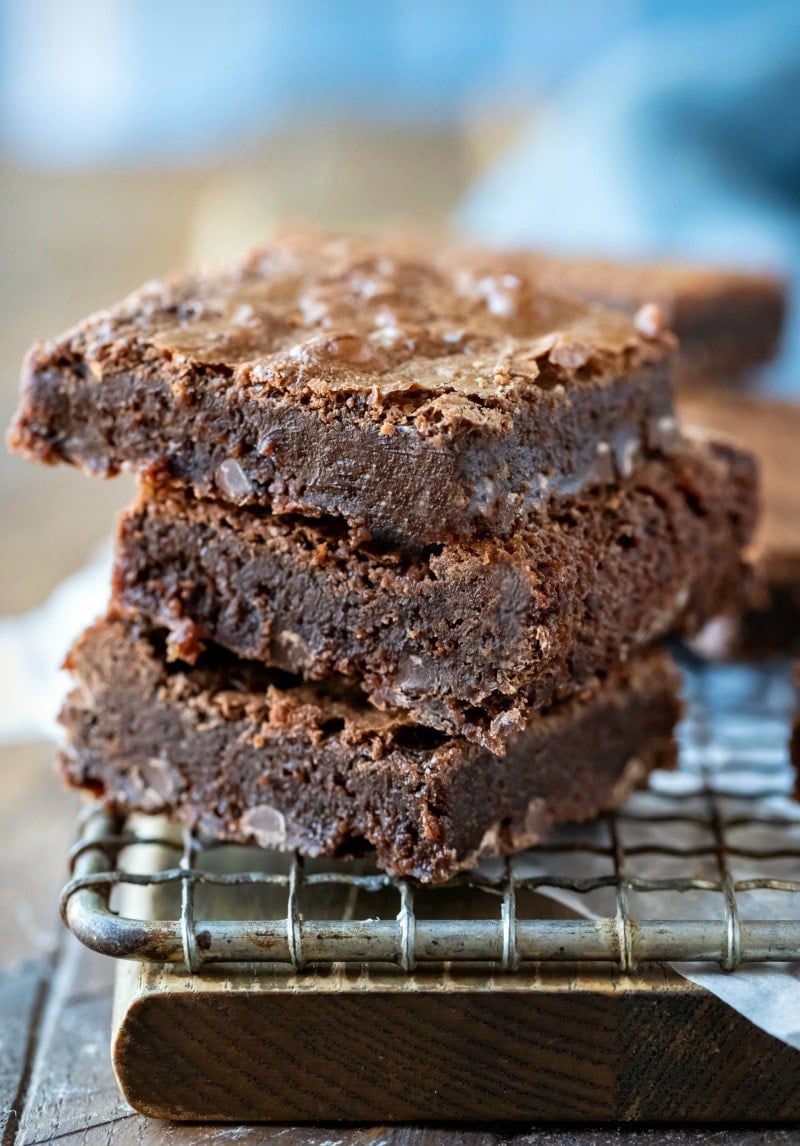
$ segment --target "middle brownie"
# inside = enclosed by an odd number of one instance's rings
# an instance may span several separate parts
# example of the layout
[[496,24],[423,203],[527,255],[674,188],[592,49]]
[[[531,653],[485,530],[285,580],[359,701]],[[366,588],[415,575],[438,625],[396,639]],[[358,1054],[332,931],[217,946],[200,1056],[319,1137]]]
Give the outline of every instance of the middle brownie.
[[318,680],[334,672],[355,680],[376,706],[406,708],[420,724],[469,738],[500,754],[534,710],[571,696],[624,661],[630,653],[671,632],[689,633],[739,599],[745,578],[741,553],[750,538],[756,513],[756,474],[752,457],[732,447],[713,443],[689,445],[673,459],[651,461],[615,489],[601,488],[549,504],[511,538],[436,546],[422,553],[379,547],[338,519],[306,520],[201,499],[173,486],[146,487],[121,520],[113,591],[120,606],[169,628],[172,656],[192,662],[208,639],[245,658]]

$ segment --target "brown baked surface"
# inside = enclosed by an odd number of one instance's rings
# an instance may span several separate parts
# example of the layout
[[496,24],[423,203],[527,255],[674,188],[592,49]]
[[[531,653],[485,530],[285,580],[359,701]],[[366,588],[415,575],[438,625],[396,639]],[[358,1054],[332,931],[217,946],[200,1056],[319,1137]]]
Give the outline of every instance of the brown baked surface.
[[754,608],[745,617],[742,638],[745,649],[756,652],[780,649],[800,651],[800,405],[791,402],[698,390],[679,394],[679,415],[684,422],[696,425],[715,435],[724,434],[752,452],[757,458],[761,475],[762,507],[753,549],[757,569],[768,591],[768,598],[761,608]]
[[173,654],[191,660],[208,639],[242,656],[317,680],[335,672],[355,680],[377,706],[406,708],[417,722],[475,740],[498,752],[530,718],[530,712],[583,690],[596,674],[608,674],[635,651],[672,632],[691,634],[712,617],[741,607],[746,577],[741,554],[753,531],[757,508],[756,469],[751,457],[729,446],[690,445],[673,461],[650,461],[614,490],[602,487],[550,503],[504,544],[493,540],[439,546],[420,554],[376,546],[337,522],[277,517],[193,498],[178,488],[146,488],[123,516],[118,539],[114,596],[123,607],[170,629]]
[[609,458],[622,466],[673,441],[676,433],[669,380],[672,340],[649,312],[639,323],[625,314],[542,293],[520,256],[406,246],[384,241],[330,239],[308,233],[284,237],[225,271],[149,284],[110,310],[98,313],[52,342],[36,345],[26,360],[20,408],[8,436],[11,449],[40,462],[68,462],[107,476],[125,467],[180,481],[202,495],[308,515],[333,514],[366,526],[375,536],[412,548],[482,533],[507,534],[530,509],[553,494],[582,487],[607,470]]
[[531,268],[540,286],[547,290],[571,293],[586,300],[619,307],[632,314],[647,303],[655,303],[680,341],[677,380],[687,385],[702,380],[727,384],[749,371],[772,360],[779,348],[787,307],[786,281],[774,274],[664,262],[628,264],[602,260],[536,255],[531,256]]
[[340,855],[374,849],[378,863],[388,871],[435,883],[480,858],[515,851],[540,841],[553,821],[581,820],[617,803],[655,767],[674,764],[673,726],[679,715],[678,676],[664,652],[650,651],[633,660],[594,692],[536,715],[501,758],[474,744],[414,725],[402,712],[378,713],[347,687],[299,685],[260,666],[210,649],[195,666],[165,662],[164,636],[113,616],[94,625],[78,640],[67,662],[77,681],[60,715],[69,740],[61,761],[69,784],[85,789],[119,812],[165,812],[218,838],[298,850],[308,855]]

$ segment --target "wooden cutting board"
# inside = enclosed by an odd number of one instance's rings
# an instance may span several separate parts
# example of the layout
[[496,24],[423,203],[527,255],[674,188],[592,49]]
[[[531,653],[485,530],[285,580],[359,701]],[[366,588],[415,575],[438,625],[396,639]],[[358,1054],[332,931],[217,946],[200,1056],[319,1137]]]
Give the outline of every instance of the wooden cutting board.
[[607,1121],[785,1120],[800,1118],[800,1054],[764,1034],[710,994],[667,970],[652,968],[627,978],[606,967],[534,967],[509,975],[465,968],[408,975],[400,971],[360,968],[296,974],[287,969],[249,965],[212,968],[192,977],[176,969],[130,963],[118,971],[112,1041],[114,1067],[124,1095],[137,1110],[155,1117],[187,1120],[364,1121]]
[[[483,965],[454,964],[408,972],[386,965],[333,965],[297,973],[282,964],[209,965],[193,976],[180,966],[127,962],[118,965],[112,1033],[112,1060],[123,1094],[137,1110],[155,1117],[184,1120],[385,1122],[390,1121],[641,1121],[786,1120],[800,1118],[800,1054],[766,1035],[713,996],[663,966],[650,966],[630,976],[607,964],[530,964],[511,974]],[[175,889],[126,887],[119,906],[123,913],[140,918],[175,918]],[[454,918],[464,918],[474,900],[466,890],[449,903]],[[206,888],[205,917],[216,917],[216,890]],[[542,912],[564,917],[566,909],[540,896]],[[156,848],[146,851],[146,866],[164,866]],[[314,918],[324,918],[324,903],[316,902]],[[266,916],[270,905],[264,900],[253,908]],[[368,912],[380,910],[372,895]]]

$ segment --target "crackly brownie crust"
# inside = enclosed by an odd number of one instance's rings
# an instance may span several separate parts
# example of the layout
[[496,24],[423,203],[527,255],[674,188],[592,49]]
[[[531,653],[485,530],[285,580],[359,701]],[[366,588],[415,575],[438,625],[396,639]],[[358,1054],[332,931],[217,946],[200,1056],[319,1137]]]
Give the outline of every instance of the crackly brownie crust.
[[616,489],[601,488],[557,502],[528,520],[512,539],[440,546],[422,555],[377,547],[335,523],[264,515],[194,498],[173,487],[146,488],[121,520],[114,582],[116,600],[124,607],[170,629],[173,654],[190,660],[208,639],[240,655],[318,680],[333,672],[355,678],[376,706],[406,708],[419,723],[473,739],[499,753],[532,711],[579,692],[597,674],[606,674],[639,648],[671,632],[693,633],[711,617],[740,605],[746,578],[741,554],[749,539],[757,512],[755,465],[748,454],[714,443],[689,447],[673,461],[652,461]]
[[603,260],[535,255],[530,256],[530,269],[542,288],[625,309],[632,314],[648,302],[658,305],[668,326],[679,338],[676,380],[685,387],[701,380],[728,384],[772,359],[778,350],[787,308],[786,282],[775,274],[661,262],[629,264]]
[[638,324],[625,314],[543,294],[515,257],[451,250],[426,250],[304,234],[279,240],[223,273],[153,283],[50,343],[34,346],[26,362],[21,405],[8,437],[11,448],[42,463],[66,461],[106,476],[130,467],[192,486],[198,494],[308,515],[335,514],[367,527],[377,538],[413,548],[483,533],[508,534],[529,509],[555,493],[579,489],[607,471],[609,457],[624,469],[637,457],[670,445],[676,434],[669,377],[672,341],[651,314]]
[[617,803],[655,766],[671,766],[676,759],[672,731],[679,714],[678,677],[665,654],[651,650],[614,675],[598,691],[536,715],[501,759],[460,738],[451,738],[414,725],[402,712],[379,713],[345,688],[295,685],[258,666],[211,651],[194,667],[164,661],[163,637],[113,615],[90,628],[77,642],[67,662],[78,681],[60,716],[69,740],[61,761],[68,783],[93,793],[118,812],[165,812],[218,838],[300,850],[309,855],[353,854],[371,847],[385,870],[437,883],[482,857],[518,850],[539,841],[554,821],[581,820]]
[[737,636],[738,651],[755,655],[769,654],[779,650],[800,654],[800,483],[797,478],[800,463],[800,403],[730,394],[703,388],[680,394],[678,408],[682,421],[696,425],[715,437],[725,435],[753,453],[758,463],[761,478],[762,502],[752,553],[759,581],[766,589],[762,601],[754,601],[743,616]]

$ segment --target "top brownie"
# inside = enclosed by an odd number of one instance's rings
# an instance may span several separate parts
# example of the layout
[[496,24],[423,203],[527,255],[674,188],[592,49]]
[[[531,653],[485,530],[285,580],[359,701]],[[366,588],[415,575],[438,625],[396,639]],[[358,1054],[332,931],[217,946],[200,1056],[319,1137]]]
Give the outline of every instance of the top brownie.
[[635,317],[542,292],[519,256],[328,238],[306,233],[282,238],[223,272],[151,283],[111,309],[95,314],[57,340],[33,347],[26,361],[21,405],[8,437],[12,449],[45,463],[66,461],[107,477],[126,467],[185,483],[197,493],[286,513],[342,516],[382,540],[412,548],[484,534],[504,535],[546,498],[627,475],[647,455],[669,447],[677,432],[669,376],[672,342],[652,307]]

